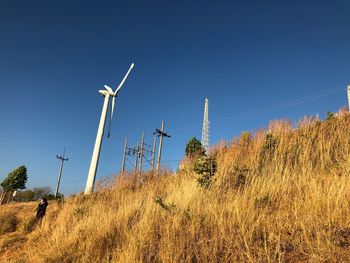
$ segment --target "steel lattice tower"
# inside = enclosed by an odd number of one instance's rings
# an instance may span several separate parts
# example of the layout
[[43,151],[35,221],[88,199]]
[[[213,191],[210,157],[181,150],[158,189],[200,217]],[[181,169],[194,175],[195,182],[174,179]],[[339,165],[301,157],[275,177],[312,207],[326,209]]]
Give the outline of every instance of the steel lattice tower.
[[208,112],[209,104],[207,97],[205,100],[204,115],[202,133],[202,138],[201,142],[203,147],[208,154],[209,148],[209,142],[210,134],[209,130],[210,128],[210,124],[208,116]]

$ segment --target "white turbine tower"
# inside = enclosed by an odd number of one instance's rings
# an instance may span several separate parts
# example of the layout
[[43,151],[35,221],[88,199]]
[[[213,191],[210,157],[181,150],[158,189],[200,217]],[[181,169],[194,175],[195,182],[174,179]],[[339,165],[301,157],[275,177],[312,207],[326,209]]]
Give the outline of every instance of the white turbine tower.
[[91,161],[85,190],[85,195],[93,192],[94,185],[96,174],[100,153],[105,124],[110,97],[112,97],[112,106],[110,112],[109,128],[108,133],[108,138],[110,135],[110,131],[111,125],[115,104],[115,99],[118,93],[128,76],[130,72],[134,66],[134,63],[132,63],[129,69],[117,88],[116,87],[115,93],[109,86],[105,85],[104,86],[106,90],[98,90],[104,97],[104,102],[101,115],[98,129],[94,148]]

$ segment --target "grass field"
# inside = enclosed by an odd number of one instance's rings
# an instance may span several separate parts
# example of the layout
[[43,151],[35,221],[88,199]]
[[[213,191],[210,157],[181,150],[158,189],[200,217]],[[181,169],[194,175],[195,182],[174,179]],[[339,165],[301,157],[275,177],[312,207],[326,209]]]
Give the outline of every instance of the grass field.
[[228,143],[223,142],[213,148],[213,154],[217,161],[218,169],[209,188],[199,187],[191,168],[193,161],[188,159],[184,161],[182,169],[176,173],[166,172],[159,178],[144,177],[142,183],[131,180],[119,181],[114,185],[88,196],[79,195],[67,199],[63,205],[51,204],[41,227],[32,228],[30,218],[34,213],[35,204],[8,205],[0,207],[1,219],[10,214],[18,218],[16,225],[0,235],[2,261],[21,262],[349,262],[350,250],[350,114],[341,110],[337,117],[324,121],[312,118],[305,118],[294,126],[285,120],[271,122],[267,130],[260,130],[253,133],[246,133]]

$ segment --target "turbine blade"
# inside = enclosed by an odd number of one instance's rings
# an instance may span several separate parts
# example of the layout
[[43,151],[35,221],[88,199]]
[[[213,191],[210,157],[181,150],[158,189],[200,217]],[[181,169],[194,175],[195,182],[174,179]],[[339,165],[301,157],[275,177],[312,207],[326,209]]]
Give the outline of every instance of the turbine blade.
[[109,95],[113,95],[114,94],[112,89],[110,87],[106,85],[103,86],[107,89],[106,90],[111,94]]
[[114,110],[115,106],[115,96],[113,96],[112,99],[112,104],[110,114],[109,127],[108,132],[108,136],[107,136],[109,139],[110,135],[111,127],[113,115]]
[[126,74],[122,80],[114,93],[115,96],[121,88],[128,76],[130,72],[134,66],[134,64],[133,62],[130,66],[130,67]]
[[115,104],[115,98],[113,95],[112,102],[111,115],[111,121],[113,117],[113,115]]

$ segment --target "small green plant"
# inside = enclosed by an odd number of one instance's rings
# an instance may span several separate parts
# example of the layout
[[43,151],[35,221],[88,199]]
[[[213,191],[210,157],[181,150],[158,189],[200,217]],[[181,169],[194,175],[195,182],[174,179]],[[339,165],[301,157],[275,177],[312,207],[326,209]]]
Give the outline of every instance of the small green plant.
[[277,138],[270,132],[269,131],[266,135],[264,144],[263,145],[261,149],[259,160],[259,164],[258,168],[261,173],[262,171],[262,170],[264,166],[267,161],[269,162],[273,156],[274,153],[278,145],[278,138]]
[[80,207],[76,207],[74,210],[74,215],[77,217],[81,217],[85,215],[86,213],[86,207],[82,206],[78,206]]
[[176,209],[176,206],[173,204],[168,204],[165,202],[161,196],[157,196],[154,198],[154,202],[157,204],[163,209],[169,212],[171,212]]
[[210,185],[212,181],[212,177],[213,177],[216,171],[217,165],[215,159],[211,158],[207,156],[203,156],[199,158],[195,162],[194,166],[193,171],[200,175],[196,178],[198,183],[200,187],[206,188]]
[[255,200],[254,206],[259,209],[264,208],[270,205],[271,203],[271,201],[268,195],[265,195],[265,196],[257,198]]
[[335,114],[332,112],[328,111],[326,115],[327,115],[326,118],[327,121],[330,120],[335,117]]
[[267,151],[272,152],[274,151],[278,144],[278,139],[270,132],[269,131],[266,135],[265,140],[265,142],[263,146],[263,150]]

